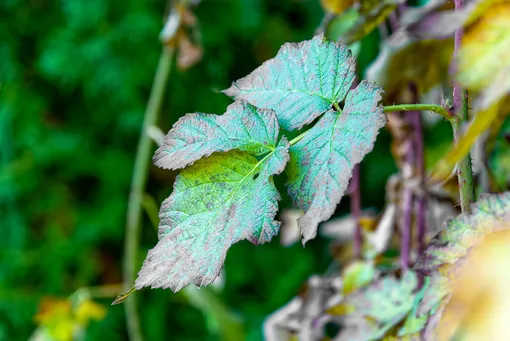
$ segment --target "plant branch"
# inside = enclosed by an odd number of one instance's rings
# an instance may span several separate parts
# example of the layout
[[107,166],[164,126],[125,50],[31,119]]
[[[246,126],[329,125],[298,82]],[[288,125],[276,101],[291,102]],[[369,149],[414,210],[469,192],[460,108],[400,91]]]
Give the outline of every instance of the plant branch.
[[[469,212],[469,206],[471,202],[474,202],[474,189],[471,156],[469,152],[465,158],[460,161],[457,165],[457,171],[460,196],[460,201],[462,212]],[[451,120],[455,143],[457,143],[461,134],[461,129],[462,123],[468,120],[468,94],[456,81],[453,86],[453,101],[455,113],[459,120]],[[461,44],[463,33],[463,27],[461,27],[455,31],[454,42],[454,59],[457,57]],[[455,10],[460,11],[463,5],[463,0],[455,0]]]
[[309,130],[307,130],[305,131],[301,134],[296,137],[289,142],[290,146],[292,146],[298,143],[301,139],[305,137]]
[[[424,151],[423,130],[421,112],[415,110],[409,118],[412,127],[416,165],[416,175],[422,185],[423,184],[425,177]],[[422,193],[417,196],[416,228],[417,234],[418,253],[420,256],[425,249],[426,245],[425,238],[427,229],[425,217],[426,212],[427,198],[423,191],[419,191]],[[413,101],[418,101],[418,90],[415,83],[411,83],[409,87],[413,97]]]
[[387,113],[405,111],[431,111],[436,113],[442,116],[451,122],[455,120],[456,116],[451,112],[444,107],[440,105],[432,104],[400,104],[398,105],[384,106],[384,112]]
[[401,223],[402,233],[400,249],[400,258],[401,268],[406,271],[409,268],[412,242],[411,236],[412,228],[413,202],[413,190],[409,184],[410,180],[413,176],[412,172],[415,161],[414,145],[412,136],[408,136],[405,141],[406,146],[405,151],[405,159],[401,171],[404,185],[402,197],[402,218]]
[[[128,207],[124,251],[123,278],[124,290],[130,291],[135,280],[138,261],[137,255],[141,229],[141,205],[148,175],[148,171],[151,154],[152,141],[147,133],[148,128],[156,123],[163,101],[166,86],[172,65],[174,51],[172,47],[164,46],[159,61],[152,87],[148,104],[145,112],[141,135],[139,140],[135,162]],[[126,322],[130,341],[139,341],[143,340],[138,311],[136,297],[133,297],[125,302]]]
[[[432,104],[400,104],[398,105],[384,106],[384,113],[398,112],[403,111],[431,111],[441,115],[442,116],[452,122],[456,121],[456,116],[444,107],[440,105]],[[293,139],[288,143],[292,146],[299,142],[308,133],[308,129]],[[342,112],[342,111],[336,102],[333,105],[338,112]]]

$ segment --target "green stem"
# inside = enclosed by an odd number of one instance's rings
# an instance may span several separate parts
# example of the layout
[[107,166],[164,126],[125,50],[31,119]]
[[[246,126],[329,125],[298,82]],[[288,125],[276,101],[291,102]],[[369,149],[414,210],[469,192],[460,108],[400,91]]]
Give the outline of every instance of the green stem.
[[[468,213],[470,210],[469,204],[475,200],[471,159],[470,153],[469,152],[465,158],[458,162],[457,167],[458,182],[461,206],[462,212]],[[459,119],[452,122],[452,126],[455,142],[458,143],[461,132],[461,125],[468,120],[468,93],[458,83],[454,82],[453,87],[453,101],[455,113],[458,118]],[[464,28],[461,27],[455,31],[454,38],[454,59],[456,59],[461,46]],[[460,11],[464,5],[462,0],[454,0],[455,11]]]
[[122,284],[112,284],[114,285],[109,285],[89,287],[84,287],[80,288],[70,295],[70,299],[77,302],[82,302],[89,299],[101,299],[106,298],[115,297],[122,288]]
[[309,130],[308,130],[304,132],[293,139],[289,142],[290,146],[292,146],[299,142],[301,139],[305,137]]
[[[462,212],[469,212],[470,210],[469,204],[475,201],[474,187],[471,156],[469,152],[457,165],[457,173],[461,208]],[[462,98],[461,105],[457,114],[460,120],[452,120],[452,128],[455,142],[456,144],[461,135],[461,127],[462,123],[468,120],[468,95],[467,91],[462,91]]]
[[[384,113],[396,112],[403,111],[431,111],[441,115],[452,123],[458,121],[456,116],[441,105],[431,104],[398,104],[400,105],[384,106]],[[299,142],[303,138],[305,137],[309,130],[307,130],[293,139],[288,143],[292,146]],[[338,112],[341,112],[341,110],[336,102],[333,105]]]
[[[161,54],[153,83],[149,100],[144,116],[143,125],[136,156],[129,200],[126,227],[126,232],[124,248],[123,278],[124,290],[131,291],[132,286],[136,278],[136,271],[138,264],[138,247],[140,238],[141,226],[141,204],[147,181],[152,142],[148,134],[146,133],[148,128],[156,123],[163,101],[166,86],[172,65],[174,52],[173,48],[164,46]],[[143,341],[138,311],[136,297],[132,297],[125,302],[126,322],[130,341]]]
[[449,111],[444,107],[440,105],[430,104],[402,104],[398,105],[384,106],[384,112],[386,113],[404,111],[431,111],[437,113],[445,118],[450,121],[454,121],[456,117],[454,114]]

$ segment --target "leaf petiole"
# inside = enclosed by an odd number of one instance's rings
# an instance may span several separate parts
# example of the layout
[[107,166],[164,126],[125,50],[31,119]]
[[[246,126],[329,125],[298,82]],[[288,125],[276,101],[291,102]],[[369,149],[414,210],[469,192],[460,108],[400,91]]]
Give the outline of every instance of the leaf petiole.
[[[400,104],[398,105],[384,106],[384,113],[388,113],[402,111],[431,111],[436,113],[442,116],[451,122],[456,122],[457,116],[443,106],[434,104]],[[308,131],[307,130],[290,141],[290,146],[292,146],[299,142],[306,135]],[[338,104],[334,103],[334,106],[337,111],[341,112],[340,107],[339,109]]]
[[301,139],[305,137],[308,132],[308,130],[304,132],[293,139],[289,142],[290,146],[292,146],[299,142]]
[[401,111],[431,111],[436,113],[442,116],[451,122],[455,121],[458,118],[455,114],[441,105],[431,104],[400,104],[398,105],[384,106],[384,113],[396,112]]

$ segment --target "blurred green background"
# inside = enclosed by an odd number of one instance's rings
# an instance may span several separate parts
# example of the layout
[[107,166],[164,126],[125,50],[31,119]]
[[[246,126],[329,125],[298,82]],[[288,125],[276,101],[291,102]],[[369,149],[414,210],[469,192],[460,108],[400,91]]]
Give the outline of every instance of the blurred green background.
[[[135,1],[75,0],[0,0],[0,340],[27,340],[37,327],[36,314],[41,311],[41,300],[49,297],[65,299],[79,288],[121,283],[122,278],[123,243],[127,203],[134,160],[145,108],[161,48],[158,38],[168,5],[166,0]],[[192,10],[197,18],[204,58],[188,70],[173,68],[158,125],[165,133],[179,117],[190,112],[222,113],[231,100],[219,92],[275,54],[283,43],[310,39],[325,15],[318,0],[205,0]],[[229,251],[225,267],[223,288],[207,291],[242,322],[246,340],[261,340],[263,318],[291,299],[311,274],[325,272],[331,261],[327,240],[317,238],[304,248],[298,243],[290,247],[281,246],[277,237],[269,244],[256,247],[246,241],[237,244]],[[145,290],[138,293],[143,332],[147,340],[219,340],[223,337],[207,312],[188,295],[161,290]],[[374,151],[365,160],[362,169],[363,206],[379,208],[384,204],[384,182],[396,169],[389,151],[390,136],[386,131],[381,133]],[[109,306],[112,298],[95,300],[106,308],[106,316],[88,326],[85,340],[127,340],[123,305]],[[170,194],[175,173],[151,167],[147,191],[158,204]],[[361,74],[378,53],[379,37],[376,31],[361,41],[359,64]],[[138,269],[150,247],[155,245],[158,235],[145,213]],[[337,216],[347,211],[350,203],[347,197],[338,208]],[[291,207],[288,199],[284,197],[280,207]]]

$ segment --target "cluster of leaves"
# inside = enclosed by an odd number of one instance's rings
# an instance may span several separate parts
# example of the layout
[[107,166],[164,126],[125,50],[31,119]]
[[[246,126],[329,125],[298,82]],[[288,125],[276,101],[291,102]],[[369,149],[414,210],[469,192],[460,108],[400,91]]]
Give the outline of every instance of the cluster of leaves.
[[[386,264],[387,255],[369,256],[370,261],[356,262],[345,267],[338,277],[325,276],[320,279],[330,285],[317,286],[310,279],[307,294],[296,298],[266,321],[266,336],[267,340],[312,339],[356,340],[458,340],[503,339],[507,336],[504,324],[498,317],[509,313],[504,306],[508,296],[502,288],[508,279],[504,264],[510,259],[502,246],[508,239],[510,201],[509,192],[497,195],[482,195],[469,214],[465,213],[449,221],[444,229],[435,237],[412,271],[400,269],[396,261]],[[367,71],[366,76],[385,89],[385,101],[408,100],[410,83],[415,96],[443,101],[445,106],[452,104],[447,90],[449,70],[453,70],[453,81],[458,82],[469,90],[474,116],[463,136],[445,157],[443,151],[427,163],[434,168],[436,178],[446,178],[455,164],[465,156],[484,131],[490,128],[488,139],[483,141],[477,170],[487,183],[478,185],[480,191],[501,192],[508,188],[507,161],[503,154],[508,145],[508,88],[498,74],[507,67],[509,59],[505,55],[509,47],[502,30],[508,22],[507,3],[503,1],[472,1],[463,11],[453,12],[451,5],[439,0],[421,8],[407,8],[399,13],[401,27],[386,39],[379,56]],[[390,117],[391,130],[405,157],[408,149],[402,145],[410,135],[404,119]],[[328,10],[340,14],[337,18],[348,17],[349,11],[358,10],[350,1],[323,1]],[[452,60],[453,31],[466,26],[466,35],[458,56]],[[445,182],[441,193],[458,201],[457,182],[452,188]],[[387,215],[394,204],[401,208],[402,202],[391,200],[378,225],[387,225]],[[434,189],[425,188],[430,212]],[[429,232],[441,228],[427,219]],[[484,167],[483,162],[491,162],[491,170]],[[390,244],[382,250],[395,252]],[[398,242],[398,233],[392,238]],[[431,97],[438,92],[441,97]],[[493,57],[498,61],[489,62]],[[332,285],[335,281],[343,284]]]
[[[177,177],[172,195],[163,203],[160,213],[159,242],[149,253],[136,282],[136,289],[146,286],[168,288],[177,291],[191,282],[199,286],[211,283],[218,275],[230,246],[241,239],[247,239],[256,244],[267,242],[278,233],[279,225],[274,219],[277,212],[279,195],[271,178],[286,169],[288,192],[295,205],[306,212],[297,222],[305,241],[315,237],[318,224],[330,218],[346,189],[354,166],[372,149],[378,130],[384,126],[386,119],[379,104],[381,97],[379,88],[363,80],[351,90],[355,77],[355,59],[344,44],[331,42],[319,35],[311,40],[295,44],[285,44],[274,59],[268,60],[248,76],[234,83],[225,93],[236,99],[224,115],[190,114],[180,119],[169,132],[154,158],[155,165],[170,169],[178,169],[192,164]],[[314,125],[289,142],[280,127],[288,131],[298,130],[318,118]]]
[[[32,1],[0,0],[0,231],[0,341],[27,340],[38,326],[35,317],[45,296],[65,298],[80,287],[120,283],[126,206],[136,149],[151,82],[161,48],[158,38],[168,1],[159,0],[142,3],[135,1],[124,2],[59,0]],[[314,2],[233,1],[224,4],[207,0],[194,9],[202,39],[194,40],[188,26],[184,27],[193,43],[200,42],[204,50],[203,61],[188,70],[182,71],[177,60],[170,80],[160,124],[166,131],[183,113],[192,111],[223,112],[230,100],[225,96],[218,96],[212,89],[225,88],[236,75],[242,75],[276,52],[283,42],[304,40],[310,36],[322,16],[320,5]],[[243,319],[247,339],[260,340],[260,323],[268,313],[283,303],[312,271],[325,265],[326,257],[320,253],[321,244],[309,246],[304,252],[297,247],[282,250],[276,242],[253,254],[250,245],[241,244],[231,251],[229,271],[224,274],[226,296],[220,288],[170,296],[163,292],[144,292],[141,318],[147,340],[162,340],[170,327],[183,340],[216,340],[224,331],[228,313],[233,307]],[[127,340],[123,307],[109,307],[109,298],[100,300],[108,312],[102,321],[90,321],[84,340]],[[151,172],[146,203],[161,201],[167,195],[175,174],[170,172],[160,172],[154,167]],[[141,249],[145,251],[153,246],[156,235],[150,220],[144,216]],[[284,270],[266,267],[267,261],[279,257]],[[290,205],[285,197],[280,203],[281,208]],[[168,323],[153,323],[164,319]]]
[[[185,168],[177,178],[173,193],[163,204],[160,211],[159,242],[148,254],[135,285],[138,290],[145,286],[168,288],[177,291],[191,283],[201,286],[212,283],[219,273],[230,246],[241,239],[247,239],[256,244],[267,242],[278,233],[279,223],[274,220],[278,207],[279,195],[272,178],[285,170],[287,191],[294,205],[305,212],[296,222],[305,242],[316,236],[318,224],[331,217],[345,191],[354,166],[372,149],[378,131],[386,122],[380,103],[382,90],[364,80],[354,88],[355,60],[347,46],[317,37],[297,44],[285,44],[274,58],[267,61],[249,75],[236,82],[224,92],[236,100],[223,115],[189,114],[176,123],[154,156],[156,166],[171,169]],[[334,340],[429,339],[439,332],[438,325],[452,291],[448,283],[458,267],[446,265],[464,256],[473,243],[473,238],[494,231],[508,210],[508,197],[483,198],[473,209],[473,216],[464,216],[452,221],[433,242],[416,266],[420,274],[404,268],[402,275],[375,268],[373,263],[357,263],[344,271],[341,301],[326,309],[331,287],[327,285],[318,290],[312,289],[307,300],[290,302],[294,317],[284,323],[283,329],[307,339],[320,338],[321,332],[311,317],[331,321],[341,326]],[[435,13],[433,7],[403,19],[404,30],[392,33],[398,43],[384,51],[369,72],[369,76],[390,89],[388,99],[398,98],[401,89],[416,81],[415,88],[419,95],[446,84],[453,40],[433,41],[411,39],[408,34],[421,25],[422,29]],[[491,92],[481,92],[475,101],[476,119],[456,147],[438,164],[441,172],[450,167],[466,154],[476,138],[497,118],[502,101]],[[349,43],[364,36],[384,21],[398,4],[389,2],[377,7],[362,2],[352,26],[340,28],[340,33]],[[440,62],[439,67],[424,63],[422,68],[416,67],[412,53],[419,55],[432,49]],[[473,90],[464,80],[464,74],[474,75],[463,70],[463,61],[471,44],[466,44],[455,61],[460,67],[455,79]],[[323,1],[325,8],[339,15],[352,4]],[[440,13],[439,17],[469,13],[470,22],[477,11],[471,8],[464,13]],[[398,77],[392,77],[396,70],[403,71]],[[484,117],[479,111],[490,111]],[[422,283],[422,271],[427,275]],[[455,334],[451,326],[447,333]]]
[[[432,240],[428,248],[412,270],[399,273],[385,267],[381,260],[357,261],[345,267],[339,277],[341,286],[323,286],[319,288],[324,300],[310,309],[317,297],[310,288],[307,297],[286,311],[278,320],[268,319],[268,329],[286,332],[282,338],[272,337],[271,331],[266,334],[268,340],[286,340],[293,333],[304,339],[314,339],[314,335],[321,337],[326,326],[335,326],[334,340],[364,341],[369,340],[452,340],[454,336],[463,334],[466,340],[502,332],[502,323],[490,321],[494,315],[487,315],[473,321],[476,325],[466,323],[475,305],[483,304],[486,309],[501,314],[500,307],[493,299],[500,296],[505,299],[505,295],[499,292],[507,279],[507,275],[501,276],[496,275],[498,265],[508,260],[495,261],[495,266],[480,263],[488,258],[502,256],[499,245],[495,245],[493,241],[507,241],[510,224],[510,191],[502,194],[485,196],[472,206],[472,214],[463,214],[447,223],[445,229]],[[499,291],[487,296],[487,286]],[[317,322],[309,329],[306,323],[311,320]],[[475,292],[479,297],[465,297]],[[325,277],[321,281],[328,282],[333,281]],[[474,277],[472,272],[480,268]],[[489,330],[483,330],[480,326],[485,326]],[[491,270],[481,270],[488,266]]]
[[[500,127],[500,122],[509,115],[508,96],[510,89],[507,76],[510,65],[508,52],[510,48],[510,37],[508,33],[510,28],[510,6],[507,1],[491,0],[477,0],[469,3],[461,10],[455,11],[447,4],[439,1],[439,6],[429,6],[428,10],[419,14],[411,13],[403,20],[410,23],[406,29],[405,38],[396,36],[399,41],[413,40],[410,36],[417,34],[420,38],[415,43],[426,44],[430,47],[426,53],[440,61],[439,65],[448,66],[454,70],[453,81],[459,84],[470,93],[470,105],[473,110],[473,118],[467,128],[465,133],[455,147],[438,163],[434,172],[435,178],[442,179],[447,178],[455,164],[465,156],[478,138],[492,126]],[[454,30],[463,28],[465,32],[458,54],[450,63],[451,50],[444,47],[450,40],[450,49]],[[438,70],[437,75],[434,71],[438,69],[434,67],[432,72],[422,73],[415,79],[424,80],[437,80],[439,76],[449,74]],[[373,71],[374,75],[381,73],[380,69]],[[424,67],[429,68],[431,64],[423,63]],[[400,45],[395,40],[394,45]],[[423,91],[429,90],[424,87]],[[441,81],[445,81],[444,76]]]
[[[0,103],[0,194],[1,258],[9,261],[0,263],[0,340],[26,340],[35,328],[47,331],[55,326],[47,319],[34,319],[40,299],[48,295],[65,297],[80,287],[97,284],[118,283],[126,204],[136,144],[152,76],[160,48],[157,39],[167,1],[158,0],[143,4],[138,1],[122,2],[55,0],[33,1],[5,0],[0,3]],[[500,192],[510,186],[509,170],[508,88],[504,75],[508,68],[508,3],[496,0],[470,1],[459,20],[452,20],[452,2],[413,0],[398,14],[404,35],[393,33],[388,21],[401,1],[345,0],[302,1],[234,0],[226,2],[203,1],[192,16],[186,8],[181,8],[167,34],[178,39],[178,69],[172,75],[161,124],[165,131],[186,111],[224,112],[229,100],[210,89],[220,89],[274,55],[283,42],[309,40],[324,14],[320,2],[328,13],[324,27],[326,37],[347,42],[357,60],[357,73],[385,88],[385,105],[410,101],[406,89],[410,81],[417,86],[421,102],[450,103],[448,77],[453,46],[452,32],[461,23],[467,30],[454,78],[470,90],[470,98],[481,98],[472,103],[474,120],[463,151],[447,162],[451,166],[487,126],[490,131],[484,150],[489,167],[480,171],[480,190],[488,178],[490,192]],[[275,242],[255,249],[248,243],[238,243],[230,249],[224,274],[225,291],[215,288],[185,291],[171,296],[164,292],[144,291],[141,319],[146,340],[161,340],[171,330],[176,339],[261,339],[260,326],[265,316],[295,294],[300,283],[313,272],[320,272],[331,259],[323,239],[308,244],[306,248],[282,248]],[[383,208],[384,183],[396,167],[387,150],[388,132],[382,131],[373,152],[366,157],[361,170],[363,207]],[[105,307],[107,311],[104,322],[91,321],[84,339],[126,340],[123,309]],[[427,166],[434,165],[451,145],[449,125],[425,119],[425,147]],[[152,169],[147,193],[146,210],[166,196],[174,173]],[[492,274],[502,275],[507,253],[500,247],[498,257],[488,257],[473,273],[490,269]],[[475,290],[450,298],[465,303],[465,297],[480,297],[479,284],[501,283],[489,277],[489,281],[473,281],[474,285],[457,285]],[[352,282],[367,283],[387,277],[370,272],[389,271],[378,263],[377,271],[366,270]],[[149,219],[144,219],[143,248],[153,246],[155,237]],[[398,190],[395,201],[389,199],[384,216],[400,209]],[[504,302],[504,284],[491,291],[493,301]],[[395,317],[378,315],[374,326],[379,330]],[[282,190],[279,205],[284,211],[293,204]],[[280,133],[276,141],[292,140],[300,131]],[[486,300],[467,303],[468,311],[484,313],[478,305]],[[232,150],[226,153],[247,153],[259,162],[264,153]],[[203,49],[203,62],[184,72],[180,70],[199,59]],[[401,275],[389,274],[386,283],[400,282]],[[281,187],[284,176],[272,176],[276,189]],[[479,326],[470,314],[461,316],[472,326]],[[457,182],[444,189],[455,198]],[[389,331],[394,334],[402,329],[405,318]],[[335,214],[347,212],[345,199]],[[441,192],[441,205],[453,207]],[[337,239],[330,248],[338,260]],[[64,304],[51,305],[56,316]],[[374,321],[364,309],[358,316]],[[60,321],[74,320],[73,313],[66,314]],[[440,223],[427,226],[431,232],[440,228]],[[394,242],[387,252],[397,253]],[[240,314],[233,319],[229,308]],[[349,235],[348,228],[335,233]],[[357,291],[341,289],[341,295]],[[310,305],[322,309],[321,301]],[[344,286],[353,276],[344,276]],[[235,319],[237,330],[229,329]],[[496,311],[491,316],[508,316]]]

